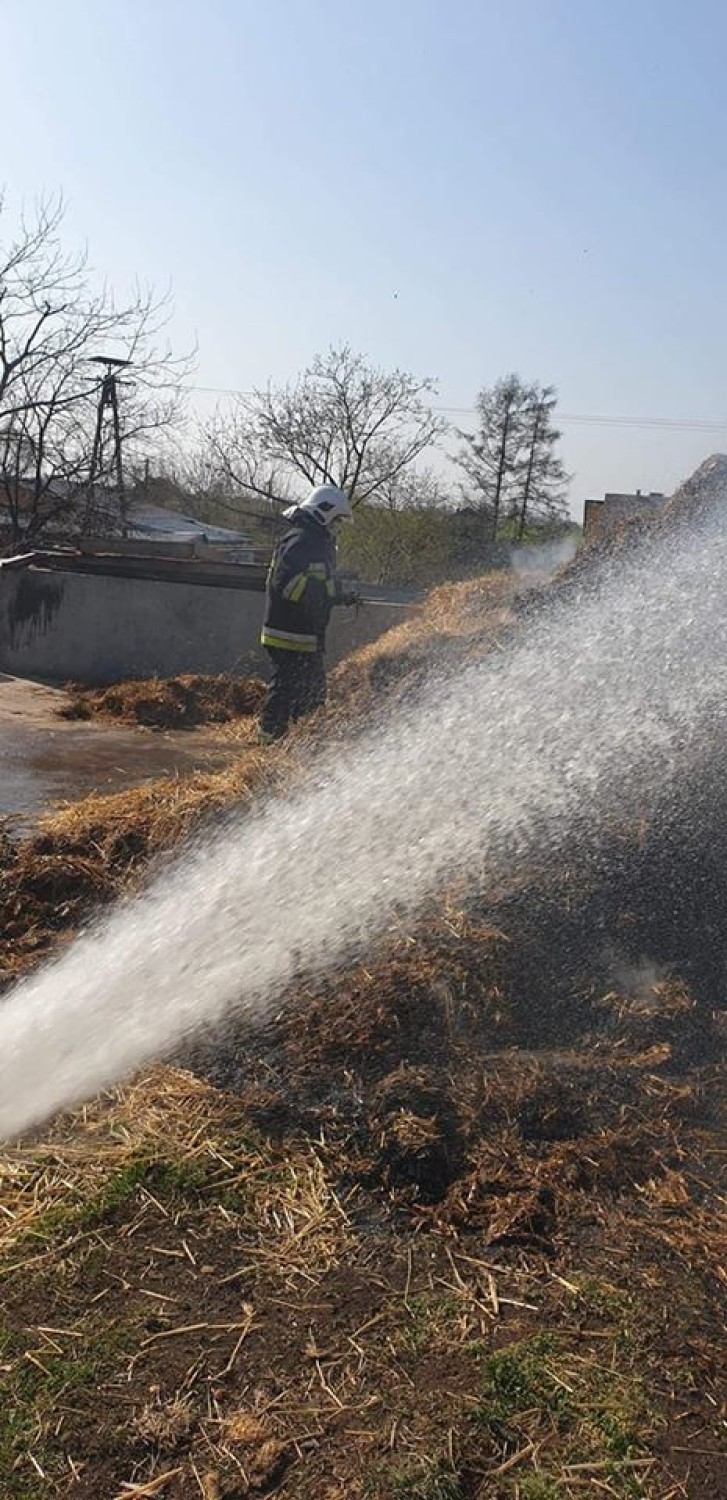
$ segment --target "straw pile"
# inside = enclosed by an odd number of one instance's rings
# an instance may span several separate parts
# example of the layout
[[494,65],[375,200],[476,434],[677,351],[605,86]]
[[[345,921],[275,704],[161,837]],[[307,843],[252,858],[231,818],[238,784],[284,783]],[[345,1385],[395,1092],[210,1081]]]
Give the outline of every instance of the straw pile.
[[480,578],[437,587],[406,621],[340,663],[330,675],[331,701],[335,719],[358,718],[382,707],[382,701],[393,700],[417,687],[434,663],[440,668],[455,668],[458,663],[491,650],[514,623],[513,603],[533,586],[534,580],[501,571]]
[[255,715],[260,709],[265,691],[264,683],[256,678],[236,678],[229,676],[180,675],[169,679],[151,679],[126,681],[104,689],[91,689],[73,684],[68,687],[68,700],[58,711],[61,718],[85,721],[94,717],[162,729],[194,728],[204,724],[227,723],[234,719]]

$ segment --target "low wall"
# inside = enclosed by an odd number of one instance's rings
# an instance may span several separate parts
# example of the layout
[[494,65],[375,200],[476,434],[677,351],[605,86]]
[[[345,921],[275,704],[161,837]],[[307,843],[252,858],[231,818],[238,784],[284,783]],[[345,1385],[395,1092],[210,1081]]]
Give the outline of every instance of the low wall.
[[[0,566],[0,670],[15,675],[59,681],[80,680],[96,685],[134,677],[167,676],[179,673],[266,672],[268,658],[258,643],[264,600],[260,590],[79,573],[35,566]],[[408,610],[393,603],[377,603],[354,610],[335,609],[328,634],[328,660],[331,665],[403,620]]]

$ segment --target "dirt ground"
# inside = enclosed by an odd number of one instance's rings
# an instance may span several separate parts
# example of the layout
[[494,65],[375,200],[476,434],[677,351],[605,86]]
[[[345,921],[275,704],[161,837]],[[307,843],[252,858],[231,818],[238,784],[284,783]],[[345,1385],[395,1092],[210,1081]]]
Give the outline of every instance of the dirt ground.
[[92,794],[108,793],[161,778],[221,767],[230,760],[231,749],[210,728],[157,732],[146,729],[119,727],[95,718],[83,723],[59,716],[70,700],[64,689],[0,675],[0,817],[9,818],[16,833],[34,827],[40,814],[61,803],[75,801]]

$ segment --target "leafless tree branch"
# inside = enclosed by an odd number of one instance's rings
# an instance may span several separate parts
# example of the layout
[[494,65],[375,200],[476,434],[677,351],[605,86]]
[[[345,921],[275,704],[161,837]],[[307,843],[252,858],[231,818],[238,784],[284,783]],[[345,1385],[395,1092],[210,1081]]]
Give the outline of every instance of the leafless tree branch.
[[[63,200],[42,201],[30,217],[22,217],[17,232],[3,242],[6,213],[0,197],[0,527],[9,525],[13,539],[31,538],[66,517],[72,527],[82,523],[84,508],[80,503],[88,487],[100,378],[90,358],[107,352],[134,363],[121,389],[122,427],[130,464],[138,460],[158,436],[177,428],[185,416],[185,381],[192,368],[191,357],[174,358],[165,334],[171,310],[169,294],[157,297],[151,288],[136,287],[127,301],[117,302],[107,285],[94,285],[85,254],[68,254],[62,243]],[[109,480],[108,466],[102,460],[97,478],[101,486]]]
[[291,489],[332,481],[346,491],[353,505],[374,497],[438,442],[445,430],[445,422],[430,409],[436,383],[398,370],[388,372],[375,368],[345,345],[316,358],[298,379],[287,385],[255,391],[251,397],[238,397],[227,415],[218,413],[205,434],[222,474],[239,485],[241,492],[256,493],[255,470],[266,472],[265,492],[271,499],[289,502]]

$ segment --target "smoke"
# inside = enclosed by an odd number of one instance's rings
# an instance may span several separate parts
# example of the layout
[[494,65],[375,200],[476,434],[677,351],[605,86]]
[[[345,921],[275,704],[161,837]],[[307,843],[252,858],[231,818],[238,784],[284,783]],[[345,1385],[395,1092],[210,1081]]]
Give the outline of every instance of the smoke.
[[589,589],[530,619],[510,650],[426,684],[399,717],[321,755],[304,785],[193,847],[139,897],[118,906],[44,971],[19,985],[0,1008],[0,1137],[11,1137],[169,1050],[201,1027],[215,1025],[229,1012],[255,1019],[266,1015],[300,971],[319,972],[350,959],[402,915],[412,915],[455,874],[480,882],[507,878],[537,860],[558,867],[572,837],[593,845],[613,817],[655,816],[679,773],[686,729],[695,724],[710,699],[727,692],[727,538],[718,524],[696,536],[662,538],[645,561],[631,555],[606,567]]
[[573,559],[577,550],[578,538],[573,535],[569,535],[535,546],[512,547],[510,554],[511,567],[520,576],[535,575],[544,580],[551,576],[561,567]]
[[670,971],[662,965],[657,964],[647,958],[642,958],[638,963],[630,963],[614,958],[613,965],[613,979],[619,992],[628,999],[638,1002],[652,1002],[656,988],[670,978]]

